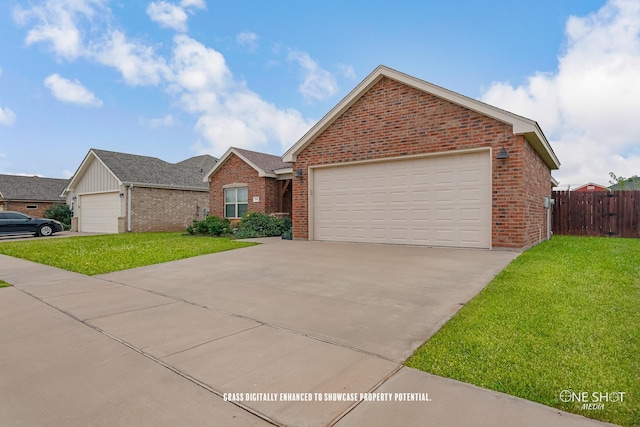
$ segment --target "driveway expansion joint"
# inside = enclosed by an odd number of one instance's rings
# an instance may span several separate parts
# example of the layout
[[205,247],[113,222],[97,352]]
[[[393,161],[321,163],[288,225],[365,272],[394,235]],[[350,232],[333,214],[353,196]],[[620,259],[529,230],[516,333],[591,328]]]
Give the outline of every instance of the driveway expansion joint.
[[175,352],[168,354],[162,356],[163,359],[191,350],[210,343],[226,338],[228,338],[248,331],[265,326],[266,325],[258,324],[257,325],[232,333],[212,339]]
[[[71,313],[52,305],[40,298],[22,289],[16,288],[21,292],[29,296],[76,321],[126,347],[145,357],[150,360],[211,393],[223,398],[223,393],[213,388],[207,384],[188,374],[166,363],[150,354],[111,334],[92,324],[87,320],[81,319]],[[282,427],[288,427],[247,406],[240,402],[230,401],[226,403],[232,404],[249,413],[275,426]],[[174,304],[179,301],[175,301],[170,303],[160,305],[165,305]]]

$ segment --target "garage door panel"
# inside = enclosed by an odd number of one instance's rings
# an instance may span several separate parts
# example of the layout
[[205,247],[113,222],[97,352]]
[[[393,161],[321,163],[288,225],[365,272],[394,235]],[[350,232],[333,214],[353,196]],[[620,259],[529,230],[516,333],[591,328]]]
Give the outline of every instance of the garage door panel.
[[440,171],[435,174],[435,180],[434,184],[437,186],[449,186],[453,184],[454,182],[454,177],[455,179],[453,172],[447,171]]
[[120,199],[118,191],[113,193],[103,193],[79,195],[79,202],[80,211],[79,220],[79,231],[87,232],[118,233],[118,218],[120,215]]
[[480,201],[481,197],[481,189],[477,187],[473,188],[461,189],[459,193],[459,200],[462,202],[473,202],[475,203]]
[[480,152],[356,165],[314,169],[314,208],[313,231],[315,240],[325,240],[428,245],[440,246],[490,247],[491,212],[490,161],[488,152]]
[[480,212],[480,209],[474,208],[464,208],[459,210],[460,214],[459,218],[461,221],[470,222],[468,221],[479,222],[481,218]]
[[455,243],[454,238],[455,231],[452,229],[444,229],[443,228],[435,230],[435,240],[437,244],[444,246],[450,246]]
[[449,189],[437,190],[435,193],[436,196],[435,199],[436,202],[453,202],[454,200],[454,190],[451,188],[447,188]]
[[481,239],[480,232],[477,230],[461,230],[460,233],[460,240],[464,243],[468,244],[469,245],[477,244],[480,240]]

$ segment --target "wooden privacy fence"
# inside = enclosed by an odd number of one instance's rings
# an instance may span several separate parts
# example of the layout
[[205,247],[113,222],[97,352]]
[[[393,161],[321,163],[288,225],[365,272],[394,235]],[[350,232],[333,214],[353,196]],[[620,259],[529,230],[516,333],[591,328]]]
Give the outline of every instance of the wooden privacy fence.
[[586,236],[607,236],[640,238],[640,191],[624,190],[626,191],[599,192],[553,191],[554,204],[552,218],[552,229],[554,234],[562,234]]

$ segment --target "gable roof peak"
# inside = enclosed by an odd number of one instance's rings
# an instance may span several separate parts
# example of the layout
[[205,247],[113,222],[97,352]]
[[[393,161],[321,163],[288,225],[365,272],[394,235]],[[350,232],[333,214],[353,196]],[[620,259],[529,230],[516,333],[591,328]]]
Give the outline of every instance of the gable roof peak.
[[283,161],[288,162],[295,162],[298,154],[319,135],[352,106],[367,92],[376,84],[385,77],[426,93],[436,96],[445,100],[512,126],[514,134],[524,135],[548,166],[552,169],[558,169],[560,164],[556,156],[539,126],[535,121],[452,91],[398,71],[383,65],[379,65],[360,83],[319,121],[283,155]]
[[254,151],[242,148],[234,147],[230,147],[223,155],[213,168],[210,169],[204,176],[203,181],[208,181],[211,176],[227,161],[232,154],[238,157],[258,172],[260,177],[268,177],[277,178],[276,170],[291,168],[291,164],[283,161],[282,157],[276,155]]
[[157,186],[169,188],[176,188],[200,190],[207,190],[206,186],[202,182],[202,177],[207,169],[216,162],[216,158],[206,155],[196,156],[174,164],[155,157],[91,148],[68,186],[67,190],[73,189],[91,163],[96,159],[123,185],[132,184],[146,186]]

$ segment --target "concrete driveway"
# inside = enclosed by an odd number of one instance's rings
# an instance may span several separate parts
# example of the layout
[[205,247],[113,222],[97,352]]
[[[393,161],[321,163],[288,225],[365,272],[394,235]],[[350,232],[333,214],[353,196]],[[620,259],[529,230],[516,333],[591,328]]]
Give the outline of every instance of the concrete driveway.
[[354,349],[396,362],[402,362],[464,304],[475,295],[516,256],[515,252],[446,249],[377,245],[284,241],[275,239],[256,247],[103,275],[97,277],[257,322]]
[[[269,425],[314,426],[341,425],[601,425],[583,418],[512,397],[402,367],[401,363],[518,254],[511,252],[286,241],[271,239],[264,245],[92,277],[88,277],[0,255],[0,277],[15,287],[0,290],[0,394],[0,425]],[[400,393],[429,393],[429,402],[364,402],[353,397],[371,391],[378,397]],[[467,409],[460,412],[461,395]]]

